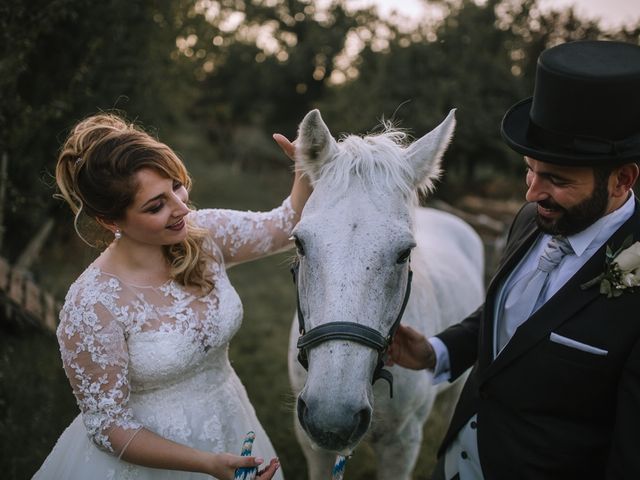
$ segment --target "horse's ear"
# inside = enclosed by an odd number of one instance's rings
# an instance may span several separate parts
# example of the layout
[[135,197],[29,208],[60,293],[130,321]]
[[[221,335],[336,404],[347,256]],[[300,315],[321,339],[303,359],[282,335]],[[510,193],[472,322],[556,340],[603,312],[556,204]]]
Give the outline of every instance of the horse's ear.
[[331,155],[337,147],[336,143],[318,110],[314,109],[305,116],[299,126],[295,152],[297,162],[302,169],[311,179],[313,183],[318,179],[320,170],[322,166]]
[[414,171],[414,181],[416,186],[430,190],[433,186],[433,183],[439,176],[441,172],[440,166],[442,157],[448,146],[452,138],[456,123],[455,116],[455,109],[452,109],[442,123],[430,132],[414,142],[406,150],[406,155],[408,160],[413,167]]

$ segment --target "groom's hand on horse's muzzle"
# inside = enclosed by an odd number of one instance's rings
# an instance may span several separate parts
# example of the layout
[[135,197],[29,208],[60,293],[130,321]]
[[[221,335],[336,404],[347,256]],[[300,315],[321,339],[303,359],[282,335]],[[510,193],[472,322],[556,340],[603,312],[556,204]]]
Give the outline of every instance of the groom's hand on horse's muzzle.
[[416,370],[427,369],[433,370],[435,367],[435,353],[433,348],[425,336],[410,327],[401,324],[397,330],[391,343],[388,353],[386,364],[390,366],[396,364],[403,367]]

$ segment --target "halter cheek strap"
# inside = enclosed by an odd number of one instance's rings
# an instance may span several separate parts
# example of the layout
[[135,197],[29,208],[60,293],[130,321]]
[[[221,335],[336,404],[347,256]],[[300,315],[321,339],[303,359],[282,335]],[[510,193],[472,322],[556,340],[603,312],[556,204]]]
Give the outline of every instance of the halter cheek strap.
[[331,322],[319,325],[306,332],[304,317],[300,305],[300,299],[297,278],[300,264],[296,262],[291,269],[294,283],[296,287],[296,301],[300,336],[297,343],[298,351],[298,360],[304,368],[308,370],[308,358],[307,351],[317,345],[329,340],[347,340],[362,344],[377,351],[378,355],[377,364],[372,379],[372,383],[381,378],[389,383],[391,397],[393,397],[393,378],[391,372],[384,368],[385,356],[392,339],[399,325],[410,296],[412,277],[413,273],[409,266],[406,290],[400,310],[386,337],[373,328],[353,322]]

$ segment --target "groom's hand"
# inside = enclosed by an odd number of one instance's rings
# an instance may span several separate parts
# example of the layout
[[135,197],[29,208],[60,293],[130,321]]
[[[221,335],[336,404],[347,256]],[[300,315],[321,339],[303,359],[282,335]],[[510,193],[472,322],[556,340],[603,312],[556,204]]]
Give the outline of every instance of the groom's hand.
[[396,332],[389,349],[388,354],[387,364],[392,365],[396,364],[403,367],[416,370],[427,369],[434,370],[436,361],[435,352],[427,338],[412,328],[404,325],[400,325]]

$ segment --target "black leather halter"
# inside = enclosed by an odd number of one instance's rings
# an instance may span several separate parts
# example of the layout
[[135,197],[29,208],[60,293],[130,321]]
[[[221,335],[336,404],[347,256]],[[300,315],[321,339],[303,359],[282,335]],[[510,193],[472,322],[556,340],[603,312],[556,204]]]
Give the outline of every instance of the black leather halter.
[[294,283],[296,287],[296,302],[300,336],[297,343],[298,351],[298,361],[307,371],[308,367],[308,358],[307,351],[321,343],[330,340],[347,340],[356,342],[371,348],[378,352],[377,364],[372,379],[372,384],[381,378],[389,383],[391,397],[393,397],[393,376],[388,370],[384,369],[385,355],[393,337],[399,325],[410,296],[412,277],[413,273],[409,266],[406,289],[400,310],[386,337],[373,328],[353,322],[347,322],[343,321],[324,323],[306,332],[304,317],[301,309],[297,277],[300,263],[296,262],[291,268]]

